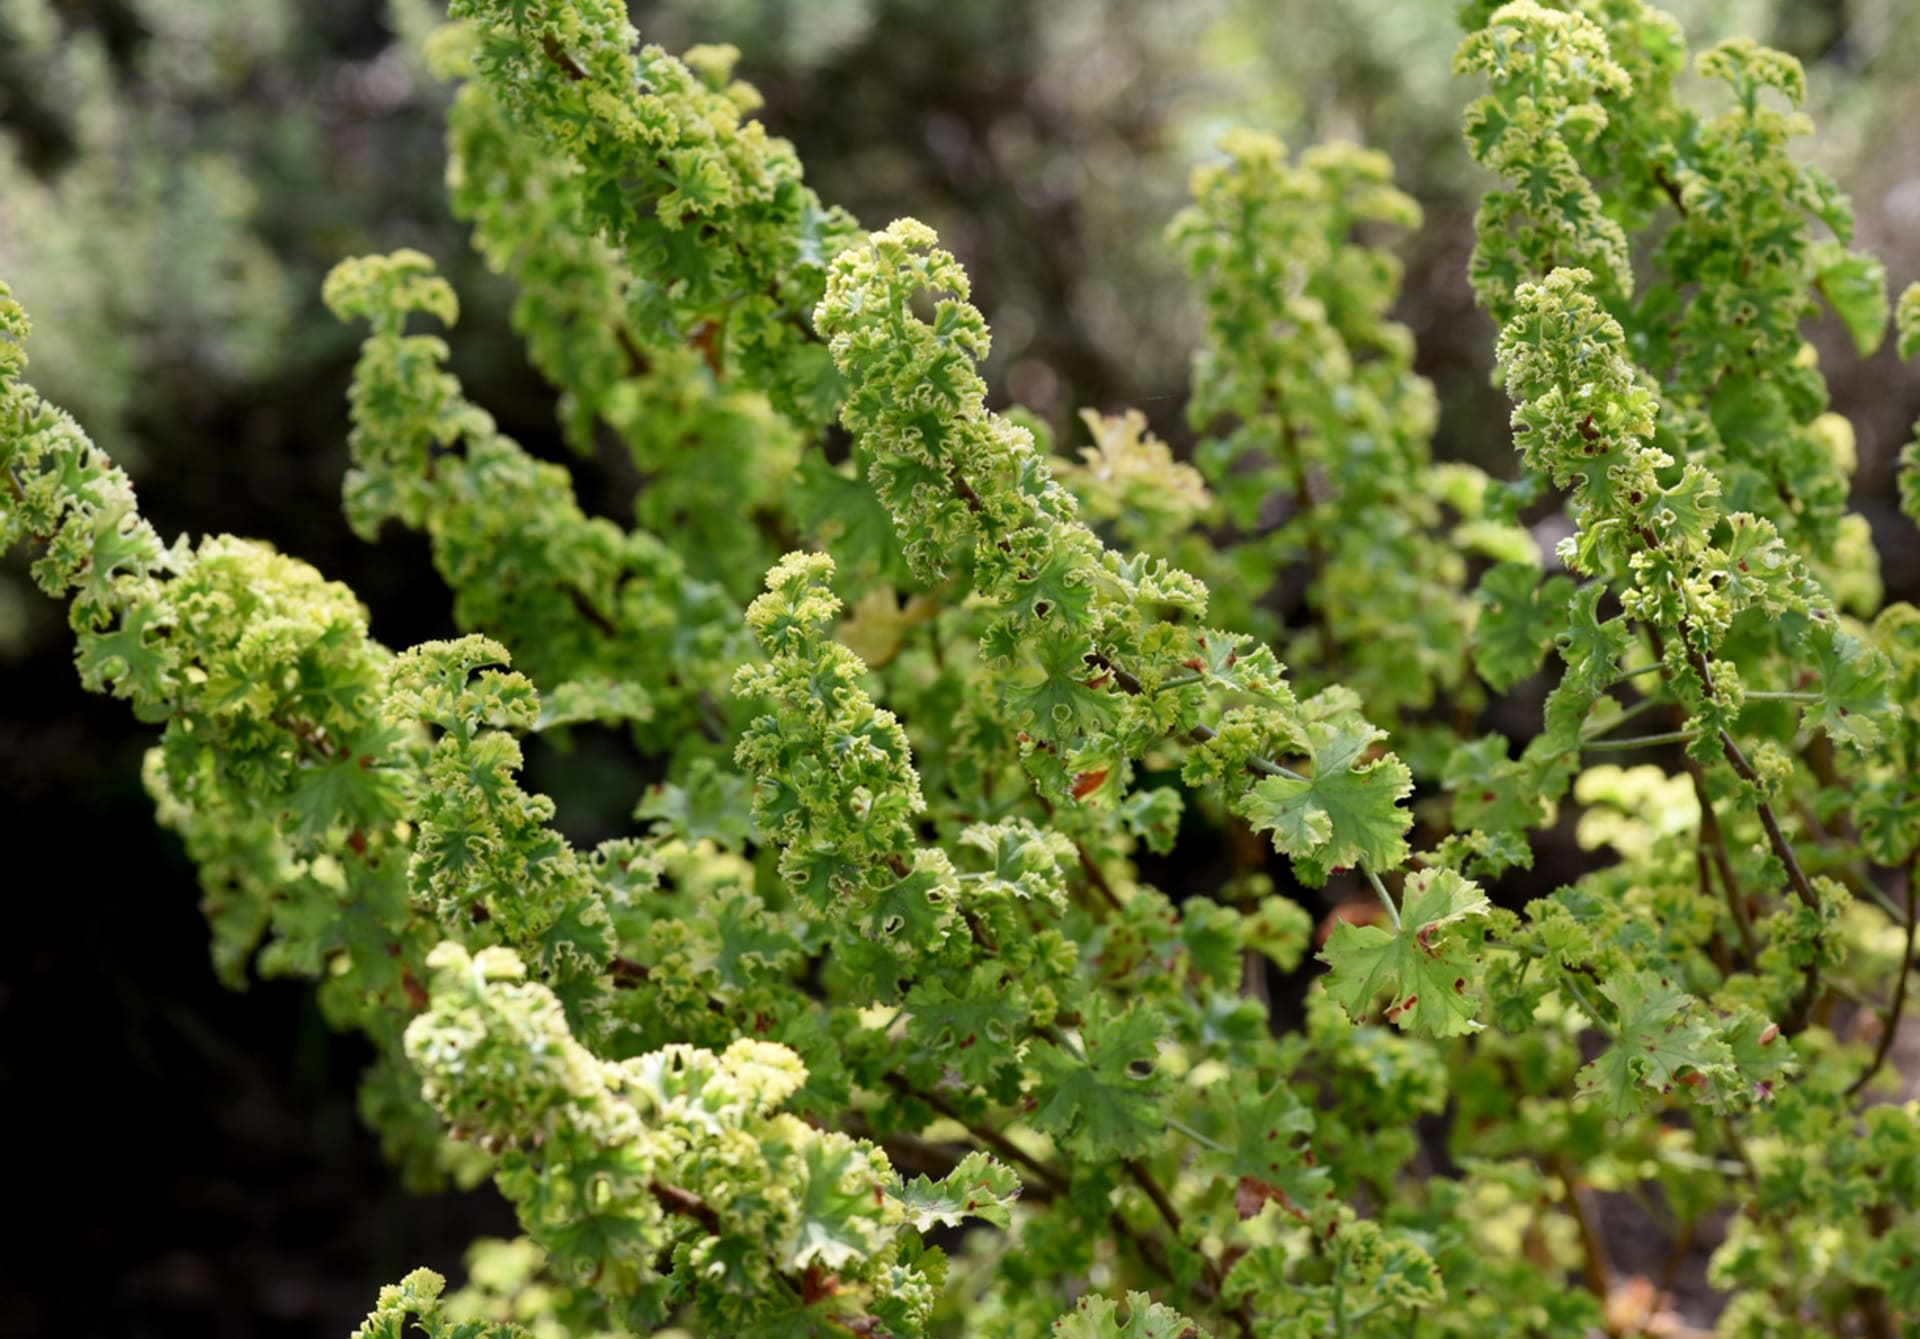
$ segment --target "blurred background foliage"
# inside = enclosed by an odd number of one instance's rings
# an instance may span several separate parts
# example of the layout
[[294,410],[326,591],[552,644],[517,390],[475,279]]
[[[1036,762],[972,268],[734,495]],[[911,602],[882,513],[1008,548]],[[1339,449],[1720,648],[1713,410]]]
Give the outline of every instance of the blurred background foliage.
[[[380,0],[0,0],[0,271],[35,317],[32,378],[136,474],[144,509],[163,533],[236,531],[268,539],[356,588],[391,646],[451,632],[447,596],[416,539],[355,542],[338,509],[353,335],[321,310],[318,279],[343,255],[412,245],[434,255],[464,298],[454,368],[509,432],[540,454],[565,459],[547,390],[508,333],[506,285],[485,273],[444,202],[443,95],[395,30],[424,20],[425,0],[387,8]],[[1505,403],[1488,385],[1493,329],[1474,308],[1464,273],[1481,179],[1464,154],[1457,123],[1471,90],[1450,75],[1453,9],[1442,0],[663,0],[631,6],[644,38],[671,47],[731,41],[767,101],[762,120],[797,145],[813,184],[874,227],[907,213],[933,224],[971,270],[996,343],[987,371],[995,396],[1046,417],[1069,450],[1085,439],[1075,411],[1137,406],[1178,450],[1197,312],[1162,236],[1192,168],[1227,126],[1256,125],[1299,145],[1342,137],[1385,149],[1428,221],[1401,249],[1408,271],[1402,310],[1444,407],[1435,453],[1510,473]],[[17,554],[0,567],[0,828],[11,856],[9,926],[0,939],[0,1111],[37,1230],[0,1257],[0,1334],[342,1334],[379,1283],[421,1263],[455,1271],[466,1240],[510,1225],[490,1191],[423,1202],[400,1197],[351,1108],[356,1047],[325,1032],[298,984],[268,982],[231,997],[213,983],[192,869],[153,824],[137,767],[147,739],[116,704],[79,693],[58,611],[25,588]],[[1920,11],[1914,0],[1668,0],[1696,49],[1740,31],[1791,51],[1808,66],[1817,134],[1804,145],[1855,197],[1859,244],[1883,256],[1895,291],[1920,274]],[[1855,505],[1891,537],[1893,460],[1920,403],[1888,351],[1857,363],[1836,326],[1815,333],[1860,446]],[[624,825],[641,766],[620,740],[583,740],[568,759],[536,755],[531,777],[592,840]],[[590,507],[628,517],[633,479],[612,450],[575,468]],[[1920,594],[1920,552],[1882,543],[1890,599]]]

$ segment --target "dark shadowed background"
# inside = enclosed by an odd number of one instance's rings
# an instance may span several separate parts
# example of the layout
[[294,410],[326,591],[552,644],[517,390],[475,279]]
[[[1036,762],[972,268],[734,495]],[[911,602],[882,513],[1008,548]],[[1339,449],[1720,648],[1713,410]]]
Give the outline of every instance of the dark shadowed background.
[[[509,431],[537,452],[562,459],[549,395],[507,334],[504,285],[481,270],[441,198],[440,94],[389,30],[382,0],[0,0],[0,273],[36,317],[32,377],[127,465],[161,534],[234,531],[269,540],[355,588],[389,646],[451,633],[447,596],[415,538],[355,542],[338,510],[353,337],[318,306],[319,278],[341,256],[410,244],[434,255],[464,298],[454,368]],[[676,0],[634,8],[649,41],[735,41],[773,130],[795,141],[818,189],[874,226],[908,213],[934,224],[971,270],[996,342],[988,372],[997,398],[1028,404],[1074,445],[1073,411],[1138,406],[1179,446],[1194,312],[1161,237],[1193,163],[1228,124],[1280,131],[1293,145],[1346,136],[1386,149],[1429,219],[1408,244],[1404,310],[1445,406],[1437,452],[1510,474],[1505,402],[1486,385],[1493,332],[1463,282],[1477,178],[1455,130],[1470,89],[1450,77],[1451,7],[1438,0]],[[262,981],[235,995],[213,981],[193,872],[175,841],[155,828],[138,769],[151,737],[119,704],[80,692],[60,609],[33,591],[17,554],[0,563],[0,841],[6,856],[6,926],[0,933],[0,1115],[12,1231],[0,1254],[0,1335],[344,1336],[381,1285],[422,1263],[452,1273],[473,1236],[512,1234],[511,1216],[491,1191],[417,1198],[400,1192],[353,1110],[362,1045],[327,1032],[301,983]],[[1920,270],[1920,7],[1908,0],[1696,0],[1679,6],[1695,46],[1743,30],[1790,50],[1809,66],[1820,133],[1806,148],[1855,195],[1860,243],[1884,256],[1896,292]],[[1892,507],[1892,459],[1920,410],[1920,380],[1883,352],[1861,364],[1830,328],[1817,333],[1836,400],[1860,436],[1856,504],[1876,525],[1890,599],[1920,596],[1920,556]],[[591,740],[570,758],[534,752],[529,786],[553,793],[576,840],[619,832],[639,783],[627,750]],[[624,518],[618,468],[578,468],[588,506]],[[1550,849],[1529,879],[1543,892],[1558,867]]]

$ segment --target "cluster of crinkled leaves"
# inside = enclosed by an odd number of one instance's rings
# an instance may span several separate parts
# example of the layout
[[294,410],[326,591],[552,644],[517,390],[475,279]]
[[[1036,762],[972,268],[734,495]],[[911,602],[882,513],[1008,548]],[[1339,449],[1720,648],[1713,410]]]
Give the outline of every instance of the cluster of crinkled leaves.
[[[631,526],[584,513],[566,472],[503,436],[409,318],[455,319],[454,292],[415,252],[347,261],[326,282],[331,309],[370,326],[353,387],[349,519],[423,531],[467,636],[391,654],[351,595],[295,560],[230,537],[165,546],[80,428],[23,384],[25,314],[0,295],[0,544],[33,543],[41,586],[70,600],[82,679],[165,727],[147,781],[200,867],[219,969],[315,977],[330,1017],[377,1043],[363,1108],[412,1182],[493,1175],[526,1237],[478,1246],[462,1292],[423,1272],[385,1294],[363,1334],[585,1335],[681,1324],[711,1335],[1563,1335],[1601,1324],[1609,1298],[1585,1197],[1592,1188],[1640,1195],[1674,1236],[1740,1208],[1711,1264],[1733,1335],[1889,1330],[1918,1312],[1920,1106],[1866,1103],[1886,1082],[1885,1051],[1847,1020],[1898,1021],[1913,953],[1912,912],[1885,889],[1920,846],[1920,614],[1880,602],[1871,544],[1844,504],[1853,450],[1801,334],[1822,299],[1869,349],[1889,314],[1878,265],[1848,249],[1845,198],[1788,152],[1801,81],[1787,57],[1731,42],[1698,60],[1723,109],[1694,111],[1678,29],[1639,0],[1468,5],[1459,65],[1488,84],[1467,115],[1470,148],[1503,181],[1484,206],[1473,283],[1494,318],[1522,472],[1510,483],[1430,461],[1433,401],[1390,310],[1399,267],[1361,234],[1418,220],[1377,155],[1230,136],[1172,229],[1208,318],[1195,372],[1196,467],[1178,462],[1138,415],[1087,418],[1094,443],[1061,460],[1038,425],[987,406],[987,330],[958,263],[910,219],[871,234],[815,197],[722,51],[639,48],[617,0],[457,0],[429,55],[459,88],[448,126],[453,204],[520,295],[514,317],[578,447],[610,432],[648,477]],[[636,834],[577,851],[518,779],[524,743],[596,723],[629,730],[666,778],[636,804]],[[1591,871],[1551,892],[1526,884],[1532,837],[1575,805]],[[1308,888],[1336,908],[1298,1030],[1279,1031],[1269,993],[1309,949]],[[1543,726],[1520,752],[1472,727],[1482,706],[1546,671]],[[1549,494],[1564,499],[1573,533],[1543,556],[1515,518]],[[1313,626],[1276,628],[1259,597],[1304,567]],[[1149,854],[1198,870],[1178,901],[1148,882]],[[1496,906],[1479,880],[1517,869],[1523,909]],[[1920,296],[1899,307],[1904,351],[1920,341]]]

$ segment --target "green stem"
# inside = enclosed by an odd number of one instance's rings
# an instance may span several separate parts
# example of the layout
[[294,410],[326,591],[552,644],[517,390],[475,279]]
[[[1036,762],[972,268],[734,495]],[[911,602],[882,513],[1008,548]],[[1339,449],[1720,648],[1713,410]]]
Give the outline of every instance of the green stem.
[[1374,891],[1387,912],[1396,934],[1400,932],[1401,924],[1400,913],[1379,875],[1368,863],[1363,860],[1359,862],[1359,868],[1371,884]]
[[1043,1033],[1060,1048],[1083,1065],[1088,1063],[1087,1056],[1076,1040],[1070,1037],[1057,1026],[1048,1026]]
[[1882,1022],[1882,1031],[1874,1056],[1867,1067],[1846,1090],[1846,1095],[1850,1097],[1861,1091],[1885,1064],[1898,1029],[1905,1003],[1909,979],[1913,973],[1917,931],[1920,931],[1920,890],[1914,886],[1915,857],[1910,857],[1906,867],[1905,889],[1907,904],[1905,916],[1905,938],[1903,952],[1894,992],[1888,1011]]
[[[1254,757],[1247,760],[1246,767],[1257,774],[1280,778],[1311,785],[1311,778],[1264,758]],[[1189,732],[1189,736],[1194,742],[1205,743],[1217,737],[1215,731],[1204,725],[1196,725]]]
[[1636,679],[1646,674],[1663,670],[1665,666],[1657,660],[1655,662],[1636,669],[1622,671],[1615,675],[1605,686],[1610,687]]
[[1345,1312],[1344,1281],[1344,1257],[1337,1257],[1334,1276],[1333,1309],[1334,1333],[1337,1339],[1341,1339],[1348,1334]]
[[1617,1035],[1613,1027],[1606,1022],[1598,1007],[1572,972],[1562,971],[1562,983],[1587,1016],[1591,1024],[1599,1031],[1613,1039]]
[[1583,728],[1580,736],[1583,744],[1609,732],[1662,704],[1662,699],[1648,697],[1625,708],[1619,714],[1604,721]]
[[1259,774],[1288,780],[1310,785],[1312,778],[1263,758],[1254,758],[1249,760],[1248,767]]
[[1698,737],[1698,732],[1693,730],[1682,730],[1622,739],[1606,739],[1583,742],[1582,751],[1625,751],[1668,744],[1690,742]]
[[1545,950],[1530,946],[1499,939],[1489,936],[1482,941],[1484,947],[1521,954],[1530,959],[1541,959],[1547,956]]
[[1193,1129],[1177,1118],[1169,1116],[1164,1119],[1167,1126],[1199,1145],[1217,1153],[1230,1154],[1231,1150]]
[[1155,694],[1166,690],[1203,682],[1208,677],[1202,672],[1165,679],[1148,691]]

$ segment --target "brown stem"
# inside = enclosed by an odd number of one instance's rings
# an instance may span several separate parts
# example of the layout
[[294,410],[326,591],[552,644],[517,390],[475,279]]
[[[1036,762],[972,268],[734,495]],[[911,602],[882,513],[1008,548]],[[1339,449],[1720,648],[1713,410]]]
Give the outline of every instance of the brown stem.
[[1691,1249],[1696,1235],[1697,1221],[1689,1219],[1680,1225],[1662,1267],[1658,1290],[1662,1294],[1670,1294],[1679,1270]]
[[[936,1092],[914,1087],[903,1075],[888,1072],[882,1080],[902,1095],[925,1103],[938,1114],[962,1126],[975,1141],[1010,1162],[1019,1164],[1041,1180],[1043,1194],[1064,1196],[1071,1181],[1068,1172],[1027,1153],[996,1128],[967,1119],[949,1100]],[[1159,1242],[1132,1229],[1116,1208],[1108,1218],[1117,1235],[1129,1241],[1148,1266],[1171,1282],[1176,1277]],[[1147,1171],[1135,1162],[1128,1166],[1179,1238],[1179,1216],[1172,1203]],[[1216,1265],[1203,1257],[1213,1295],[1218,1296],[1221,1276]],[[1244,1306],[1235,1314],[1243,1331],[1251,1335]]]
[[[1790,884],[1801,903],[1810,909],[1818,910],[1819,901],[1782,830],[1769,802],[1756,794],[1756,807],[1770,844],[1786,869]],[[1760,779],[1731,734],[1723,730],[1718,733],[1723,754],[1740,778],[1759,791]],[[1704,653],[1686,643],[1688,628],[1683,620],[1680,630],[1689,660],[1701,680],[1705,692],[1711,697],[1715,690],[1710,666]]]
[[1110,673],[1115,684],[1131,696],[1138,696],[1145,692],[1144,686],[1137,677],[1124,669],[1114,665],[1106,656],[1098,652],[1094,652],[1086,657],[1087,663]]
[[[1895,1331],[1892,1317],[1888,1314],[1884,1292],[1879,1288],[1862,1283],[1854,1289],[1855,1301],[1862,1319],[1864,1333],[1868,1339],[1894,1339]],[[1866,1215],[1874,1240],[1883,1237],[1893,1221],[1889,1206],[1883,1202],[1871,1206]]]
[[624,323],[620,322],[615,324],[615,337],[628,358],[631,374],[637,377],[647,376],[651,369],[651,359],[638,344]]
[[[1791,845],[1786,838],[1770,805],[1765,799],[1759,799],[1756,807],[1770,844],[1786,870],[1789,882],[1798,900],[1806,907],[1817,910],[1819,903],[1818,896],[1801,868]],[[1756,788],[1761,785],[1760,779],[1734,740],[1724,730],[1720,735],[1723,752],[1741,779]]]
[[1561,1181],[1565,1191],[1565,1203],[1577,1227],[1583,1249],[1585,1283],[1604,1308],[1611,1291],[1610,1268],[1604,1243],[1577,1183],[1573,1169],[1564,1155],[1557,1154],[1548,1161],[1548,1168]]
[[[1177,1242],[1184,1241],[1182,1218],[1164,1189],[1150,1171],[1139,1160],[1129,1160],[1126,1164],[1129,1174],[1147,1196]],[[1216,1299],[1223,1300],[1223,1276],[1217,1263],[1196,1246],[1195,1251],[1201,1261],[1204,1276]],[[1231,1312],[1241,1333],[1252,1336],[1252,1317],[1245,1301]]]
[[1903,1011],[1909,979],[1913,972],[1917,928],[1920,924],[1920,892],[1914,882],[1915,856],[1909,858],[1905,873],[1906,917],[1904,950],[1894,991],[1874,1056],[1869,1065],[1845,1091],[1848,1098],[1861,1091],[1885,1064],[1896,1036]]
[[1090,853],[1076,840],[1074,844],[1081,867],[1088,877],[1090,884],[1099,892],[1110,907],[1117,912],[1124,912],[1124,905],[1110,882]]
[[960,913],[974,943],[982,952],[990,956],[998,956],[998,947],[977,916],[971,910],[962,907]]
[[1860,1284],[1855,1290],[1855,1298],[1860,1312],[1865,1339],[1894,1339],[1895,1333],[1883,1296],[1879,1289]]
[[[1605,1245],[1577,1184],[1573,1166],[1565,1154],[1557,1152],[1539,1162],[1542,1169],[1557,1178],[1564,1187],[1566,1207],[1574,1221],[1583,1246],[1583,1273],[1586,1286],[1598,1300],[1604,1310],[1611,1290],[1610,1267]],[[1507,1055],[1498,1058],[1497,1063],[1514,1092],[1525,1093],[1529,1088],[1514,1057]],[[1567,967],[1570,973],[1594,975],[1592,967],[1584,965]]]
[[549,60],[573,82],[581,82],[587,79],[587,73],[562,46],[550,32],[542,36],[542,47]]
[[709,692],[703,689],[697,694],[698,720],[701,731],[712,743],[721,744],[729,742],[724,714]]
[[1306,527],[1310,584],[1307,601],[1321,632],[1327,672],[1336,679],[1341,675],[1341,658],[1328,610],[1323,600],[1316,598],[1324,586],[1328,560],[1324,537],[1313,523],[1311,514],[1315,504],[1305,459],[1294,424],[1285,412],[1284,400],[1277,391],[1269,390],[1268,401],[1281,426],[1281,440],[1293,478],[1296,513]]
[[578,587],[571,584],[556,583],[567,597],[576,612],[608,638],[617,638],[620,631],[616,624],[606,615],[600,611]]
[[[1246,766],[1251,771],[1264,776],[1285,777],[1289,775],[1285,769],[1265,758],[1253,757],[1248,759]],[[1203,725],[1196,725],[1189,732],[1189,738],[1195,742],[1204,744],[1217,737],[1217,732]]]
[[[1764,798],[1756,798],[1756,809],[1773,851],[1783,864],[1796,897],[1806,907],[1818,913],[1819,901],[1780,826],[1770,804]],[[1800,1032],[1806,1025],[1819,989],[1819,970],[1817,957],[1805,967],[1802,988],[1782,1022],[1782,1029],[1790,1035]],[[1722,730],[1720,736],[1723,752],[1741,779],[1758,790],[1759,778],[1731,736]],[[1814,944],[1816,955],[1822,946],[1825,933],[1817,931]],[[1697,668],[1705,670],[1703,656]]]
[[[1761,792],[1760,778],[1732,736],[1725,729],[1718,732],[1722,753],[1739,778],[1754,788],[1756,811],[1771,848],[1785,869],[1791,889],[1802,905],[1818,913],[1820,902],[1785,835],[1772,808]],[[1780,1025],[1790,1036],[1805,1028],[1820,985],[1817,958],[1805,967],[1802,988]],[[1687,620],[1681,619],[1679,631],[1688,661],[1699,677],[1704,691],[1710,697],[1714,692],[1713,676],[1705,654],[1691,645]],[[1663,650],[1657,629],[1650,628],[1656,649]],[[1823,943],[1823,933],[1814,940],[1816,955]]]
[[656,1180],[648,1184],[650,1192],[666,1211],[695,1220],[709,1235],[720,1236],[722,1229],[718,1213],[697,1194]]
[[[1266,845],[1244,819],[1234,815],[1229,822],[1227,834],[1235,866],[1234,885],[1238,891],[1237,908],[1243,915],[1252,918],[1258,911],[1258,897],[1251,891],[1248,875],[1264,866]],[[1258,1003],[1267,1014],[1271,1024],[1272,1004],[1267,981],[1267,957],[1261,949],[1250,946],[1242,949],[1241,995]]]
[[[1701,812],[1699,840],[1717,872],[1748,963],[1757,962],[1759,949],[1741,890],[1734,873],[1723,831],[1705,784],[1704,770],[1693,757],[1683,751],[1683,758]],[[1675,731],[1685,729],[1686,713],[1683,705],[1676,700],[1670,706],[1670,717]],[[1657,628],[1649,626],[1648,631],[1651,637],[1656,658],[1664,660],[1664,645]],[[1704,865],[1700,874],[1703,890],[1710,891]]]
[[984,505],[978,493],[956,468],[950,475],[956,493],[967,503],[970,511],[976,514],[982,511]]
[[1064,1194],[1071,1180],[1067,1173],[1028,1154],[1001,1132],[989,1126],[973,1122],[964,1116],[946,1099],[936,1092],[915,1088],[905,1077],[895,1073],[887,1073],[882,1080],[903,1095],[923,1102],[940,1115],[961,1125],[978,1142],[1009,1161],[1018,1163],[1046,1181],[1054,1192]]
[[[1125,907],[1111,883],[1094,858],[1076,838],[1073,842],[1079,863],[1091,886],[1099,892],[1110,909],[1116,912],[1124,912]],[[1056,811],[1054,805],[1036,789],[1033,794],[1047,816],[1050,820]]]
[[648,965],[620,956],[616,956],[609,962],[609,971],[614,980],[616,988],[632,988],[650,980],[651,970]]
[[1720,1128],[1728,1149],[1743,1168],[1745,1178],[1751,1189],[1757,1192],[1760,1184],[1757,1170],[1731,1118],[1723,1115],[1720,1120]]
[[1164,1189],[1150,1171],[1135,1158],[1125,1163],[1128,1173],[1142,1189],[1177,1240],[1182,1237],[1183,1225],[1181,1217]]
[[[648,965],[616,954],[608,963],[608,971],[615,989],[628,990],[636,989],[651,980],[651,969]],[[705,997],[706,1008],[712,1013],[724,1019],[731,1019],[730,1011],[725,1001],[709,991]]]
[[[1745,903],[1745,897],[1736,879],[1722,828],[1705,786],[1704,773],[1697,762],[1688,756],[1686,763],[1701,810],[1700,838],[1719,877],[1748,962],[1757,961],[1759,951],[1757,941]],[[1676,715],[1684,715],[1683,710],[1676,707]]]
[[1654,178],[1682,218],[1688,217],[1689,211],[1684,202],[1681,190],[1667,173],[1664,167],[1657,166],[1654,170]]
[[1109,1213],[1109,1222],[1117,1235],[1131,1243],[1148,1266],[1170,1282],[1176,1282],[1176,1277],[1160,1243],[1133,1228],[1116,1209]]
[[[952,1150],[956,1147],[967,1148],[965,1144],[938,1143],[904,1131],[880,1135],[861,1112],[850,1112],[843,1127],[845,1133],[881,1145],[886,1151],[893,1166],[906,1171],[921,1173],[936,1181],[954,1172],[962,1156]],[[1056,1199],[1056,1193],[1050,1186],[1035,1180],[1023,1183],[1020,1193],[1021,1202],[1050,1203]]]
[[[1802,756],[1822,787],[1830,789],[1847,789],[1847,784],[1837,771],[1832,738],[1821,730],[1812,736]],[[1843,810],[1836,815],[1836,832],[1842,839],[1850,841],[1856,836],[1849,811]]]
[[[16,506],[24,507],[27,501],[26,494],[11,467],[0,469],[0,475],[5,478],[10,493]],[[33,534],[29,536],[35,543],[45,544],[51,542],[51,537]]]

